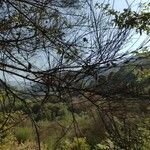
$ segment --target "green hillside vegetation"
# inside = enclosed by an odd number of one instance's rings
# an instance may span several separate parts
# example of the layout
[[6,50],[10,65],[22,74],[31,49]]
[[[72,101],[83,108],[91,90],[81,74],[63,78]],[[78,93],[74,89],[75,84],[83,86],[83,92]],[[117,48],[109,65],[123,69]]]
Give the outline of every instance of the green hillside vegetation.
[[[40,103],[36,103],[31,99],[27,99],[25,103],[17,99],[13,100],[12,96],[8,101],[5,97],[7,93],[1,90],[1,106],[0,110],[1,116],[0,120],[1,128],[1,142],[0,149],[10,149],[14,150],[29,149],[35,149],[37,145],[36,143],[35,130],[33,127],[33,123],[28,118],[28,110],[26,110],[25,104],[29,106],[36,124],[39,131],[41,142],[41,146],[43,150],[51,149],[70,150],[79,149],[83,150],[124,149],[137,149],[148,150],[150,147],[150,128],[149,124],[150,120],[149,116],[150,111],[149,98],[149,68],[144,63],[148,63],[149,59],[142,58],[139,64],[139,60],[125,64],[120,68],[118,72],[112,72],[107,76],[100,76],[99,84],[91,88],[95,88],[97,92],[101,91],[99,85],[102,87],[103,91],[107,90],[106,97],[108,92],[112,92],[113,97],[109,99],[109,103],[107,103],[107,98],[104,98],[99,95],[95,96],[89,93],[85,93],[89,98],[92,97],[92,101],[94,102],[95,106],[83,96],[74,96],[71,103],[67,101],[67,95],[64,102],[51,103],[49,102],[45,103],[41,108]],[[100,112],[103,118],[99,118],[99,114]],[[105,82],[104,86],[102,85],[101,81]],[[99,107],[101,112],[96,108]],[[105,117],[105,122],[102,121]],[[113,123],[111,126],[112,120],[113,118]],[[57,98],[53,97],[51,98],[55,99]]]

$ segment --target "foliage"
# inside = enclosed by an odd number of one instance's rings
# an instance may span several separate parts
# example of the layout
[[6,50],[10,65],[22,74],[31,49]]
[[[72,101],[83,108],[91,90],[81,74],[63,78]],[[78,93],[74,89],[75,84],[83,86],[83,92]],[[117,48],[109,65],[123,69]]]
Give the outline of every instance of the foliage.
[[54,144],[55,146],[56,139],[55,135],[51,136],[51,135],[47,137],[46,140],[45,139],[43,143],[47,146],[47,149],[45,150],[50,150],[54,149]]
[[31,139],[32,137],[33,132],[31,128],[25,127],[17,127],[16,129],[15,127],[14,134],[15,138],[17,139],[18,143],[24,143],[26,141]]
[[61,145],[61,149],[64,150],[79,150],[77,149],[82,150],[89,150],[90,148],[90,147],[87,143],[86,138],[74,138],[73,141],[68,140],[68,139],[64,141],[65,142]]
[[150,118],[145,119],[147,118],[142,119],[142,118],[135,117],[134,119],[127,118],[123,120],[121,118],[121,120],[117,118],[115,120],[115,126],[116,124],[115,131],[110,135],[110,139],[112,143],[111,145],[115,148],[118,149],[145,149],[146,145],[148,148],[150,139],[149,140],[150,135],[149,128],[150,127],[148,123],[149,119]]
[[[102,108],[97,103],[106,100],[114,99],[120,94],[128,92],[131,96],[135,95],[139,92],[138,88],[141,82],[141,78],[146,82],[149,75],[149,70],[145,69],[128,73],[126,73],[134,68],[125,66],[119,70],[116,74],[110,73],[107,77],[103,77],[98,81],[98,76],[119,65],[119,63],[128,53],[123,50],[130,37],[129,36],[132,28],[136,28],[141,35],[143,31],[149,32],[149,12],[147,12],[148,7],[139,12],[135,12],[130,9],[126,9],[121,13],[111,9],[102,3],[96,10],[94,6],[95,0],[71,1],[72,0],[33,1],[16,1],[8,0],[6,1],[0,1],[0,73],[1,75],[0,82],[5,93],[4,97],[0,95],[0,133],[5,132],[6,128],[12,133],[11,129],[19,124],[20,126],[15,129],[14,133],[15,139],[15,143],[22,146],[27,149],[28,142],[32,145],[29,140],[32,139],[31,134],[31,125],[24,127],[24,122],[29,123],[29,119],[33,123],[39,123],[40,127],[38,128],[41,139],[44,141],[44,136],[48,139],[47,143],[50,148],[54,145],[55,139],[51,140],[52,136],[59,140],[61,135],[63,139],[65,134],[68,138],[61,146],[65,149],[80,149],[87,150],[94,147],[98,149],[105,149],[109,146],[99,136],[97,130],[105,138],[105,131],[99,122],[93,123],[86,112],[90,107],[95,106],[100,112],[99,117],[104,116],[103,122],[106,122],[105,126],[107,126],[109,136],[114,145],[118,148],[134,147],[134,144],[141,147],[141,141],[139,138],[146,136],[139,136],[148,131],[140,127],[141,132],[134,133],[128,138],[125,133],[130,129],[135,131],[135,126],[130,126],[124,129],[123,127],[129,125],[114,119],[114,115],[111,119],[105,114],[101,114]],[[91,95],[86,97],[86,93],[98,93],[99,97],[96,101]],[[12,79],[17,81],[17,88],[10,85]],[[79,138],[71,139],[76,136],[74,131],[78,127],[77,133]],[[82,107],[87,100],[91,105]],[[85,102],[80,101],[80,96],[85,97]],[[84,132],[87,137],[85,139],[80,130]],[[95,84],[91,78],[95,81],[100,83],[99,85]],[[0,138],[6,138],[5,133]],[[74,101],[74,97],[77,97],[76,104]],[[91,124],[92,130],[87,126]],[[96,88],[92,89],[92,83]],[[115,134],[117,130],[121,134]],[[70,131],[68,136],[65,132]],[[86,86],[89,82],[90,86]]]
[[54,120],[59,120],[65,116],[65,114],[66,116],[68,112],[67,110],[67,106],[63,103],[60,102],[55,104],[51,103],[45,103],[45,105],[41,108],[40,104],[36,103],[37,104],[33,104],[32,109],[32,111],[34,115],[34,117],[36,121],[45,120],[53,121]]
[[[32,141],[26,141],[23,143],[18,144],[18,142],[14,136],[15,135],[10,134],[7,136],[8,137],[4,139],[2,143],[0,143],[0,149],[3,150],[32,150],[37,148],[36,143]],[[46,144],[45,146],[42,142],[41,145],[41,150],[47,150]]]
[[94,150],[105,150],[114,149],[114,145],[112,141],[110,139],[106,139],[108,140],[105,140],[100,143],[96,145]]
[[143,49],[139,51],[136,52],[135,55],[137,57],[140,59],[139,62],[137,60],[137,63],[140,63],[136,65],[138,66],[134,69],[134,72],[136,75],[139,81],[141,81],[141,82],[145,80],[150,78],[150,60],[149,62],[150,58],[150,52],[149,50],[145,48],[146,49]]
[[105,7],[105,9],[107,9],[109,13],[109,14],[113,15],[115,19],[114,20],[115,24],[120,28],[135,28],[137,32],[139,32],[141,35],[144,30],[148,35],[150,32],[150,23],[149,25],[150,19],[150,11],[149,13],[150,7],[150,3],[144,3],[143,6],[140,6],[140,12],[132,11],[130,7],[128,8],[123,10],[123,12],[118,12],[108,7]]

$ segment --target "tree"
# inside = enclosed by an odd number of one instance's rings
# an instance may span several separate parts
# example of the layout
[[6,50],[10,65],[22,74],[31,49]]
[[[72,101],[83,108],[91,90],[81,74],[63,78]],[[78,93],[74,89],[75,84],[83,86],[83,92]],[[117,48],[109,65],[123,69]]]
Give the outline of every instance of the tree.
[[[114,27],[113,20],[114,18],[112,14],[108,14],[105,4],[99,5],[95,4],[88,0],[82,1],[56,1],[58,0],[50,1],[22,1],[18,0],[14,1],[11,0],[1,1],[0,34],[0,69],[2,76],[0,80],[4,87],[4,88],[1,92],[4,96],[3,101],[13,104],[17,101],[21,102],[24,108],[24,113],[27,114],[33,123],[38,137],[39,148],[40,150],[40,141],[36,122],[30,104],[24,97],[24,95],[29,95],[35,103],[38,103],[41,108],[47,102],[51,102],[51,96],[55,97],[60,101],[68,103],[72,103],[72,96],[75,92],[87,98],[85,95],[86,92],[92,92],[95,94],[96,90],[85,86],[76,87],[77,85],[90,76],[97,82],[99,74],[103,73],[112,68],[117,67],[122,58],[123,60],[128,54],[127,52],[122,50],[130,34],[130,28],[120,28],[120,25]],[[26,84],[42,84],[43,86],[41,96],[40,94],[37,102],[37,93],[25,86],[26,90],[19,89],[19,90],[13,88],[10,84],[10,79],[13,80],[22,81]],[[4,132],[4,126],[8,126],[8,121],[13,111],[13,107],[8,107],[7,112],[4,108],[3,114],[7,116],[2,122],[2,126],[0,128],[0,132]],[[108,97],[108,96],[103,89],[97,92],[104,97]],[[69,101],[65,101],[64,97],[67,97]]]
[[123,10],[123,12],[118,12],[112,9],[109,9],[107,6],[106,8],[110,14],[114,15],[114,22],[117,23],[115,24],[121,28],[131,28],[131,29],[135,28],[137,32],[139,32],[141,35],[144,30],[148,35],[150,31],[150,23],[149,25],[150,19],[150,15],[149,11],[150,3],[144,3],[140,5],[140,10],[139,12],[133,11],[132,12],[131,7],[128,8]]

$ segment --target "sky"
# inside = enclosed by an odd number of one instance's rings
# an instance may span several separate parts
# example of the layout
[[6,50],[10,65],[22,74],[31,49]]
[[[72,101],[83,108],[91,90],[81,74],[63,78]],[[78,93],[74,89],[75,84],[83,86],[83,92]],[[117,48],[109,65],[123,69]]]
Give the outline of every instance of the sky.
[[110,0],[110,3],[113,4],[113,1],[114,1],[114,8],[119,11],[123,10],[124,8],[128,8],[128,5],[130,5],[132,9],[136,10],[136,8],[137,8],[139,3],[149,2],[149,0],[115,0]]
[[[120,11],[121,11],[125,8],[128,8],[128,6],[131,6],[131,9],[135,11],[137,11],[137,9],[139,5],[139,3],[141,3],[150,2],[149,0],[116,0],[110,0],[112,5],[113,3],[113,1],[114,1],[114,9]],[[130,52],[131,48],[133,50],[140,46],[141,42],[145,40],[147,38],[149,38],[149,36],[145,34],[142,35],[142,36],[138,34],[135,34],[132,38],[132,40],[124,50],[129,50]],[[150,43],[147,44],[148,45],[150,46]],[[145,45],[146,46],[146,43]]]
[[[120,11],[121,11],[125,8],[128,8],[128,5],[131,5],[132,10],[136,10],[138,6],[137,4],[141,2],[142,3],[149,1],[147,0],[105,0],[106,2],[110,1],[110,5],[111,4],[113,5],[114,3],[114,9]],[[123,50],[132,49],[133,49],[137,47],[141,41],[145,39],[146,35],[144,35],[139,38],[139,35],[137,34],[135,35],[134,36],[135,41],[134,39],[130,44],[130,45],[127,46],[126,49]],[[102,2],[102,0],[95,0],[95,2]],[[39,59],[39,62],[43,63],[42,56],[40,61]],[[15,82],[14,78],[11,77],[10,80],[14,80]],[[20,80],[17,76],[17,80],[15,81]],[[135,43],[134,45],[132,44]]]

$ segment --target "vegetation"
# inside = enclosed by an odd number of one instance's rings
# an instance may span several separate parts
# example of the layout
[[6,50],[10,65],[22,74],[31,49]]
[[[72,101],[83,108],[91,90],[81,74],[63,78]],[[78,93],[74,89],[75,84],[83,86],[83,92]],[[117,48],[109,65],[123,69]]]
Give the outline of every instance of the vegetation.
[[149,11],[150,3],[142,3],[144,4],[140,4],[141,9],[138,11],[140,12],[132,11],[130,6],[129,8],[123,10],[123,12],[118,12],[112,9],[109,9],[108,6],[104,8],[109,10],[107,11],[114,16],[115,17],[114,21],[118,27],[119,26],[121,28],[135,28],[137,32],[139,32],[141,35],[144,30],[148,35],[150,31],[150,23],[149,25],[150,19],[149,20],[150,16],[150,12]]
[[91,0],[83,0],[23,1],[1,0],[0,5],[0,84],[0,149],[17,150],[37,150],[109,150],[114,149],[121,150],[150,150],[150,144],[150,66],[149,36],[148,35],[144,40],[140,42],[140,46],[127,48],[130,44],[135,45],[134,36],[138,31],[142,37],[145,33],[149,35],[149,8],[150,5],[146,3],[138,7],[139,11],[133,11],[131,5],[126,9],[121,12],[111,8],[111,4],[101,2],[97,3]]
[[17,128],[16,128],[14,132],[14,136],[15,136],[18,142],[19,143],[23,143],[31,138],[32,132],[33,131],[29,128],[25,127],[19,127]]

